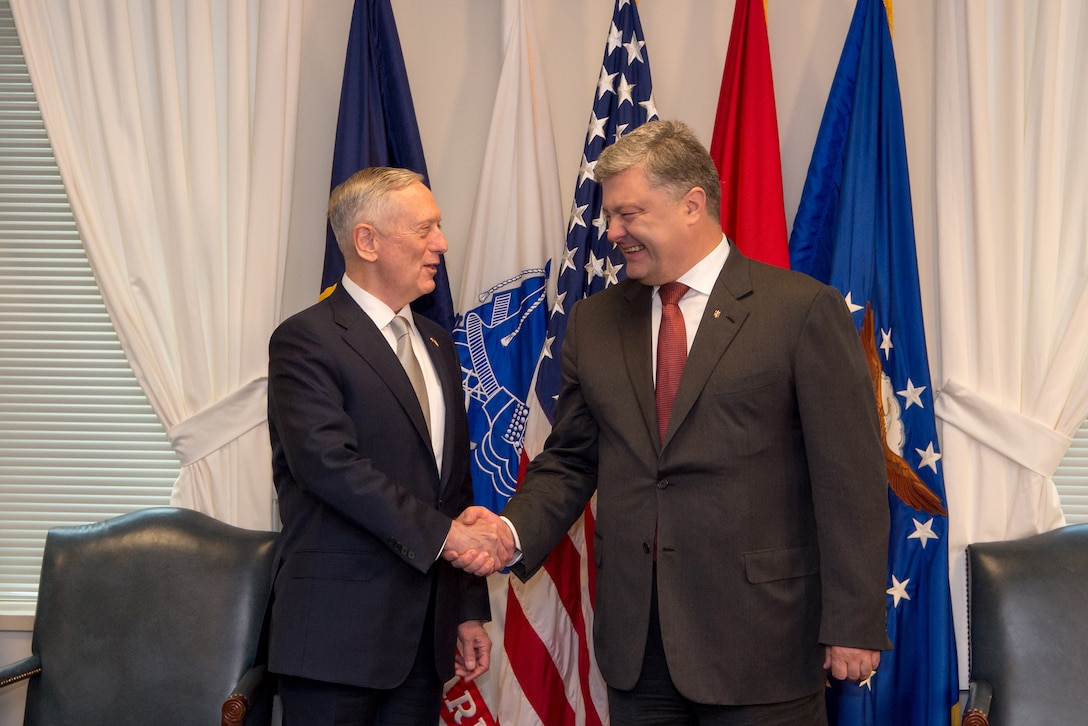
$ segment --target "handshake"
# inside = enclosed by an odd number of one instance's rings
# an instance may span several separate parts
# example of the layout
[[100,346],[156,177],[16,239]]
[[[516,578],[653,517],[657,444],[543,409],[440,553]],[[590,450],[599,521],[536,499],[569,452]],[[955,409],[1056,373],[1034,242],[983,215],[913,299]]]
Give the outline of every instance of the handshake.
[[512,532],[505,522],[496,514],[479,505],[466,508],[452,524],[441,556],[458,568],[480,576],[490,575],[506,566],[514,556],[515,544]]

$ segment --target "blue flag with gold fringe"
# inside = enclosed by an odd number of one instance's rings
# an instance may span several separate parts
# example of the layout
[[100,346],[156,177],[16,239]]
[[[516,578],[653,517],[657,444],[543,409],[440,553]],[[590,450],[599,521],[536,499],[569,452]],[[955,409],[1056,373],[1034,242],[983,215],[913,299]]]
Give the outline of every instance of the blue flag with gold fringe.
[[[394,16],[389,0],[355,0],[348,40],[334,150],[330,190],[361,169],[370,166],[390,166],[407,168],[424,175],[424,183],[429,183],[419,131]],[[449,330],[453,329],[454,315],[446,265],[443,258],[435,277],[436,289],[412,303],[413,310],[426,316]],[[323,292],[339,282],[344,272],[344,261],[331,227],[328,225],[321,288]]]
[[886,434],[891,524],[888,563],[887,600],[888,631],[895,650],[883,653],[876,674],[861,684],[833,682],[827,694],[831,724],[926,725],[950,723],[959,693],[948,575],[948,520],[923,323],[901,101],[887,12],[880,0],[859,0],[828,98],[790,241],[791,267],[840,288],[859,329],[874,378]]

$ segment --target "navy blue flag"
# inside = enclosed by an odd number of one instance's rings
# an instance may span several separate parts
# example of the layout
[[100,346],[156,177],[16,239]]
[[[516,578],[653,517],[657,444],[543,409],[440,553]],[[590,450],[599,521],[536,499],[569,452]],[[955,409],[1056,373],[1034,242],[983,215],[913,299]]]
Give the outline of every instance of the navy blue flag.
[[[349,33],[334,149],[330,191],[360,169],[370,166],[389,166],[407,168],[422,174],[429,185],[421,141],[395,20],[389,0],[356,0]],[[452,331],[454,319],[453,306],[444,258],[435,277],[436,289],[412,303],[413,309]],[[344,261],[332,230],[328,225],[321,288],[323,295],[339,282],[344,272]]]
[[648,55],[636,4],[630,0],[617,0],[593,103],[573,201],[567,225],[565,250],[561,258],[551,261],[557,268],[557,297],[550,314],[547,333],[537,376],[537,397],[549,421],[554,420],[554,409],[561,382],[559,350],[567,328],[567,314],[574,303],[624,279],[624,258],[608,239],[606,222],[601,208],[602,190],[592,174],[596,161],[603,148],[625,133],[658,116],[653,97]]
[[888,564],[887,601],[888,630],[895,650],[883,653],[876,673],[862,684],[835,682],[828,691],[831,724],[906,725],[949,724],[958,701],[958,680],[949,588],[946,499],[933,408],[933,396],[924,333],[901,102],[888,18],[881,0],[859,0],[829,95],[790,240],[791,267],[840,288],[860,331],[874,380],[874,400],[882,414],[886,437],[891,523]]

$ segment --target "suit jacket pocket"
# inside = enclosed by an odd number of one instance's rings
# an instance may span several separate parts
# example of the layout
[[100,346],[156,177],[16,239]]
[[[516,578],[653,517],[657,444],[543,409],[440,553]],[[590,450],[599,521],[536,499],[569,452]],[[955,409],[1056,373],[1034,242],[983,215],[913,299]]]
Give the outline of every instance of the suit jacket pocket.
[[756,584],[814,575],[819,572],[819,554],[815,545],[806,547],[787,548],[749,552],[744,555],[746,577],[749,583]]
[[717,396],[732,395],[760,390],[777,383],[785,378],[785,373],[778,369],[771,369],[740,377],[725,377],[714,380],[708,389],[710,393]]
[[298,579],[321,579],[355,581],[363,581],[372,579],[377,565],[375,555],[364,552],[299,551],[288,557],[280,575]]

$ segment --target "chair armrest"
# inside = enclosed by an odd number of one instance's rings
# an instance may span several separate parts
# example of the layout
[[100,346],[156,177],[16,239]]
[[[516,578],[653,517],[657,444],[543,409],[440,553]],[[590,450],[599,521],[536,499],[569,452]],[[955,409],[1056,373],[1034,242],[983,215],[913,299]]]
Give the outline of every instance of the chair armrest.
[[244,674],[230,695],[222,705],[222,726],[237,726],[243,724],[250,709],[254,706],[261,691],[269,686],[266,666],[260,665],[251,668]]
[[992,700],[992,685],[986,680],[972,680],[969,684],[969,691],[965,705],[962,726],[989,726],[989,713]]
[[0,667],[0,688],[31,678],[41,673],[41,663],[38,655],[31,655],[17,662]]

